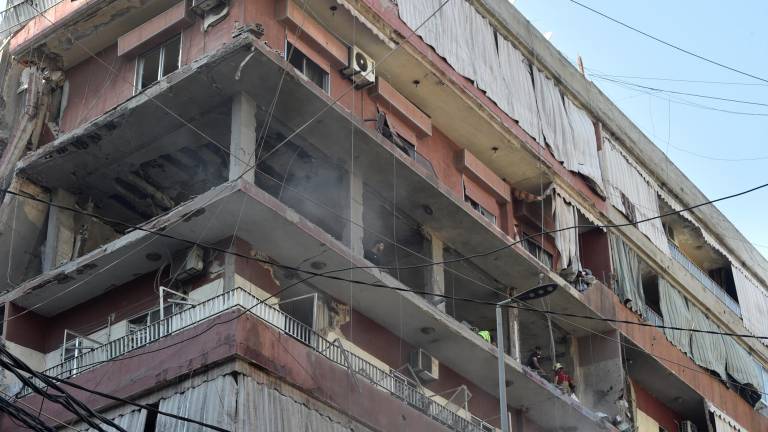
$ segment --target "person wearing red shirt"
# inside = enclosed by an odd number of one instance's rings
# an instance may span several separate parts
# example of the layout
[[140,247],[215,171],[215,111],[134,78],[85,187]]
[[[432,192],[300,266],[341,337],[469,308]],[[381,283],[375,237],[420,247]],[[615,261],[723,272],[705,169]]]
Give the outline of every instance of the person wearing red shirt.
[[566,373],[561,363],[556,363],[554,368],[555,370],[555,384],[559,387],[566,393],[573,394],[576,390],[576,386],[571,376]]

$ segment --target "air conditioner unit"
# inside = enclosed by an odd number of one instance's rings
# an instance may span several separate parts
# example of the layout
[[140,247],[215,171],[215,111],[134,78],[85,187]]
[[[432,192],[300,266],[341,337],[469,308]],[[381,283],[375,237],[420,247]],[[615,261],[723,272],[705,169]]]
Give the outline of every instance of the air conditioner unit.
[[359,86],[363,86],[371,84],[375,82],[375,63],[373,59],[355,46],[349,47],[349,53],[348,66],[341,72]]
[[431,382],[437,380],[439,377],[439,362],[427,352],[421,349],[418,349],[410,353],[409,364],[418,377],[424,382]]
[[176,274],[176,279],[182,281],[201,274],[205,269],[204,250],[198,246],[193,246],[192,248],[188,249],[182,257],[183,261],[178,269],[173,273]]
[[191,0],[191,10],[198,15],[202,15],[206,12],[226,2],[223,0]]
[[680,432],[698,432],[698,430],[695,424],[689,420],[685,420],[680,423]]

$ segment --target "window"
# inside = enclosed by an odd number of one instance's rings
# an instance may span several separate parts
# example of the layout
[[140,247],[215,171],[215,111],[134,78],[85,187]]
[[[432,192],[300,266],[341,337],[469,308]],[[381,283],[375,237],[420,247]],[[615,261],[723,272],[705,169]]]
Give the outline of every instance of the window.
[[465,193],[464,199],[473,209],[479,213],[486,219],[490,222],[495,225],[496,223],[496,216],[487,209],[471,198]]
[[[160,308],[158,307],[128,320],[128,332],[131,333],[150,325],[160,320]],[[164,310],[164,316],[167,317],[177,312],[179,312],[183,309],[185,305],[173,303],[165,305]]]
[[532,255],[545,266],[551,269],[553,266],[553,255],[547,251],[537,242],[529,238],[524,241],[524,245],[527,251]]
[[138,57],[136,83],[136,90],[140,91],[171,73],[179,68],[181,45],[181,36],[179,35],[158,46]]
[[330,93],[330,79],[329,74],[316,63],[310,59],[296,47],[289,42],[287,42],[286,49],[286,57],[291,65],[293,65],[296,69],[319,87],[326,93]]

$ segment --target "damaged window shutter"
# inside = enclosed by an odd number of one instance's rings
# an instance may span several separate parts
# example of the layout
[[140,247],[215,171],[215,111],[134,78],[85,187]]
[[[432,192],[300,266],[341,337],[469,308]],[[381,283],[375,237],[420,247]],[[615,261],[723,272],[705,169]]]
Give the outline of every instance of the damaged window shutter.
[[578,253],[578,228],[568,229],[562,230],[569,227],[575,227],[577,223],[575,208],[558,193],[553,194],[554,201],[553,210],[556,230],[560,230],[554,233],[555,244],[561,256],[558,270],[570,267],[575,270],[580,268]]
[[[659,278],[659,290],[661,311],[663,316],[665,325],[672,327],[690,328],[692,324],[687,302],[685,298],[678,290],[673,287],[663,278]],[[686,354],[691,356],[691,334],[687,331],[664,329],[664,332],[668,340]]]
[[634,311],[639,312],[644,309],[645,301],[642,285],[639,257],[622,239],[612,233],[609,237],[612,263],[616,279],[614,283],[614,290],[621,300],[626,303],[627,299],[632,302],[628,306]]

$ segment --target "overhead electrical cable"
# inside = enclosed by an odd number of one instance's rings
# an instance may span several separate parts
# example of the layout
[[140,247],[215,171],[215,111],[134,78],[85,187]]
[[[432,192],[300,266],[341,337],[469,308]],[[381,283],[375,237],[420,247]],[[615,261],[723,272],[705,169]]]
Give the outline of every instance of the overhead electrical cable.
[[576,0],[568,0],[572,3],[577,5],[617,24],[642,35],[656,41],[673,49],[706,62],[736,73],[768,84],[768,79],[749,73],[739,69],[711,59],[678,46],[674,44],[661,39],[637,28],[623,22]]

